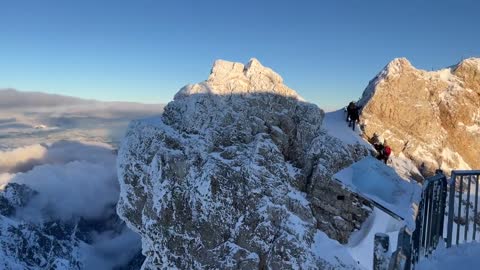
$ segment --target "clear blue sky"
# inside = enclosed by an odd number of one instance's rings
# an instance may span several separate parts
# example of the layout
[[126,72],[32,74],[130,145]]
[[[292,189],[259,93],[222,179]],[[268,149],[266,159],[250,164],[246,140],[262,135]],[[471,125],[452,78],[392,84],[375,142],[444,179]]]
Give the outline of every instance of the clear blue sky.
[[343,106],[347,101],[358,98],[370,79],[394,57],[407,57],[417,68],[435,69],[455,64],[463,57],[480,56],[480,1],[365,1],[356,0],[320,1],[271,1],[251,0],[233,1],[133,0],[129,1],[73,0],[11,0],[0,2],[0,88],[5,87],[62,94],[104,100],[123,100],[145,102],[168,102],[183,84],[206,80],[214,60],[219,58],[242,62],[254,57],[278,72],[289,86],[297,91],[308,100],[326,108]]

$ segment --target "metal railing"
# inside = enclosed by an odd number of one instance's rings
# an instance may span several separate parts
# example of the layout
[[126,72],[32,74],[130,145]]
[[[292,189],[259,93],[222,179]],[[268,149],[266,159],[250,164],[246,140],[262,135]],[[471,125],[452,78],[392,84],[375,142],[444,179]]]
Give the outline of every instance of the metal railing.
[[[405,270],[414,268],[414,265],[423,257],[428,257],[437,247],[441,240],[445,240],[445,244],[448,249],[453,244],[457,245],[473,241],[480,239],[479,233],[477,233],[477,225],[480,232],[480,215],[478,212],[478,202],[480,174],[480,170],[453,170],[449,182],[441,171],[437,171],[436,175],[427,179],[424,184],[422,194],[417,213],[415,230],[411,233],[404,227],[399,234],[397,248],[390,258],[389,270]],[[446,201],[448,195],[448,217],[445,222],[445,218],[447,206]],[[443,238],[446,233],[446,239]]]
[[412,234],[412,255],[411,259],[413,265],[421,258],[421,256],[429,256],[436,248],[440,240],[443,236],[444,220],[446,202],[447,192],[447,178],[443,173],[439,172],[434,176],[426,179],[423,188],[421,200],[419,204],[416,219],[416,224],[415,229]]
[[[480,170],[457,170],[452,171],[451,178],[448,184],[449,186],[449,195],[448,216],[447,233],[446,244],[447,248],[451,247],[453,242],[456,245],[473,241],[477,239],[477,225],[480,225],[480,217],[478,214],[478,199],[480,174]],[[470,226],[472,223],[472,229]]]
[[447,178],[441,171],[437,171],[436,175],[425,180],[422,191],[421,198],[418,208],[415,220],[415,230],[411,232],[405,227],[399,232],[396,251],[391,256],[388,269],[393,270],[400,270],[411,269],[418,261],[421,257],[430,255],[436,248],[440,240],[443,236],[444,220],[447,192]]

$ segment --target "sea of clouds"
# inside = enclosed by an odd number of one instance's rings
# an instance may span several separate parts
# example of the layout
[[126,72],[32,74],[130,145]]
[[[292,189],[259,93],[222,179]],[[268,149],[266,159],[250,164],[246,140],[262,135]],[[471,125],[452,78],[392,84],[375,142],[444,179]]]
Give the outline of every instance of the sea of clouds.
[[129,262],[141,249],[141,238],[116,217],[115,207],[119,196],[119,187],[116,170],[116,151],[130,120],[158,115],[163,111],[163,105],[147,105],[132,103],[107,103],[77,99],[39,93],[31,93],[0,89],[0,193],[8,183],[23,183],[38,192],[25,207],[16,210],[16,220],[33,224],[51,221],[74,222],[81,219],[108,224],[107,228],[92,229],[88,236],[89,240],[82,244],[82,253],[85,269],[111,269]]

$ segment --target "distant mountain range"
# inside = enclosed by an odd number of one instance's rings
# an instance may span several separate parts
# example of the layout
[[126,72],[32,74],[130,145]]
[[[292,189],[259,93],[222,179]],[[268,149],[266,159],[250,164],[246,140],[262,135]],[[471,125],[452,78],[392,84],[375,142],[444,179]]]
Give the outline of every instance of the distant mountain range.
[[19,91],[15,89],[7,88],[9,89],[0,89],[0,109],[35,107],[47,107],[68,106],[77,105],[98,104],[98,105],[102,104],[107,107],[119,106],[120,105],[130,109],[148,108],[150,111],[152,107],[157,107],[162,104],[145,104],[133,102],[107,102],[90,99],[83,99],[75,97],[53,94],[38,92]]
[[40,142],[53,142],[60,140],[99,141],[115,145],[118,144],[128,124],[131,120],[159,115],[163,112],[164,104],[145,104],[130,102],[105,102],[37,92],[25,92],[12,89],[0,89],[0,149],[10,149]]

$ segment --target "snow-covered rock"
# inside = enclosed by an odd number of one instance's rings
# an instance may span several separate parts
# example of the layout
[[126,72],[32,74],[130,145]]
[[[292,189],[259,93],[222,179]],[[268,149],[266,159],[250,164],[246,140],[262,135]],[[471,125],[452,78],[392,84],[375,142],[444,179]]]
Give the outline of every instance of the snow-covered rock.
[[[93,220],[89,220],[82,218],[67,220],[56,219],[52,220],[47,219],[45,214],[44,220],[31,221],[21,218],[29,204],[34,202],[38,192],[23,184],[13,183],[7,183],[0,191],[0,269],[7,270],[28,269],[32,270],[55,269],[61,270],[104,269],[111,266],[106,264],[100,260],[94,258],[100,255],[89,255],[94,250],[93,246],[98,245],[98,239],[101,235],[105,238],[120,234],[125,226],[112,209],[109,215]],[[140,252],[135,255],[125,253],[125,263],[115,266],[115,270],[130,270],[139,269],[144,259]],[[114,255],[116,251],[111,251]]]
[[121,193],[117,211],[130,227],[142,236],[143,252],[147,257],[142,269],[335,269],[356,269],[356,261],[345,259],[349,254],[332,255],[328,247],[347,252],[333,238],[344,244],[353,230],[358,229],[371,211],[359,198],[343,189],[330,179],[334,173],[367,155],[367,148],[359,144],[348,145],[329,135],[321,127],[324,112],[316,106],[303,101],[296,92],[284,85],[281,77],[270,69],[262,66],[258,60],[252,59],[247,65],[217,60],[207,81],[183,87],[166,107],[163,116],[132,122],[120,149],[118,160],[118,172],[121,185]]
[[115,210],[119,191],[116,179],[115,162],[116,158],[110,146],[97,143],[85,143],[61,141],[51,144],[34,145],[8,151],[0,151],[0,227],[0,269],[5,270],[27,269],[31,270],[50,269],[66,270],[81,269],[101,269],[128,270],[139,269],[144,258],[141,254],[140,237],[132,232],[118,216]]
[[384,209],[388,209],[390,215],[402,220],[412,232],[415,228],[415,220],[417,213],[417,207],[420,201],[422,191],[421,187],[417,182],[401,176],[391,167],[373,157],[369,156],[338,172],[333,177],[354,192],[359,194],[371,200],[375,203],[381,205]]
[[480,144],[480,58],[470,58],[462,61],[457,65],[437,71],[428,71],[416,69],[406,58],[400,58],[392,61],[371,81],[365,90],[359,103],[363,108],[361,116],[366,137],[370,137],[375,133],[379,134],[386,139],[396,155],[401,154],[414,161],[419,168],[428,174],[439,168],[443,169],[448,172],[452,169],[467,169],[480,167],[480,158],[478,151]]
[[5,270],[22,269],[82,269],[82,266],[79,246],[80,242],[72,233],[72,228],[65,227],[61,224],[51,223],[39,225],[22,222],[15,219],[15,213],[17,209],[24,206],[35,196],[36,192],[23,184],[9,183],[0,194],[0,268]]

